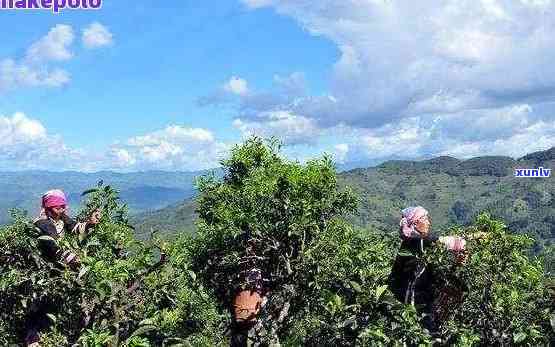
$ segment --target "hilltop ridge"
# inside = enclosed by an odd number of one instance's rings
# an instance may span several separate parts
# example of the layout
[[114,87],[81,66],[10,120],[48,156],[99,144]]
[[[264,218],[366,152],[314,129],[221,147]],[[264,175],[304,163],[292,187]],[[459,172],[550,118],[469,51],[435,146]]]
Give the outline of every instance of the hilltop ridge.
[[[551,178],[536,179],[516,178],[513,174],[514,168],[526,166],[533,167],[538,163],[555,168],[553,157],[555,147],[544,151],[532,153],[519,159],[502,156],[486,156],[462,160],[447,156],[443,156],[421,161],[391,160],[374,167],[355,169],[338,174],[339,185],[343,187],[349,186],[357,193],[360,202],[358,212],[349,218],[354,224],[364,228],[373,228],[385,231],[394,231],[398,222],[399,210],[410,205],[422,205],[429,209],[434,222],[434,231],[443,232],[451,225],[468,225],[479,211],[485,210],[500,218],[506,220],[512,230],[533,235],[538,239],[537,247],[541,248],[545,244],[551,244],[555,238],[555,181]],[[153,228],[169,234],[184,230],[194,231],[195,203],[190,199],[160,210],[136,216],[135,221],[143,233]]]

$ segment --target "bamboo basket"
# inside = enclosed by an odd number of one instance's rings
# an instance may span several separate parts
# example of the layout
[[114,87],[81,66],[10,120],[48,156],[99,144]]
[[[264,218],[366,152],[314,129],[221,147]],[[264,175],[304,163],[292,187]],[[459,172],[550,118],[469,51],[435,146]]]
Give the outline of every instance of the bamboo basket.
[[233,309],[235,320],[239,323],[245,323],[252,322],[256,321],[256,317],[260,311],[264,298],[261,294],[254,290],[243,290],[238,292],[234,299],[233,305]]

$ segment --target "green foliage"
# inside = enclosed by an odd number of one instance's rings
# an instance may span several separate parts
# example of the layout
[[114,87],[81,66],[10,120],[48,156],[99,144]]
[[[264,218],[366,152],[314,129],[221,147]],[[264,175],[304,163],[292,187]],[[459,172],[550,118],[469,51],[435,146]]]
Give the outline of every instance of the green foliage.
[[[234,148],[230,158],[223,162],[224,176],[222,180],[207,177],[199,181],[198,211],[199,215],[197,246],[194,263],[205,282],[215,289],[222,304],[229,307],[236,292],[249,286],[246,276],[249,270],[258,269],[262,272],[264,290],[271,293],[262,315],[271,323],[267,329],[285,336],[289,326],[305,316],[312,305],[306,301],[308,297],[315,300],[324,300],[312,294],[325,295],[324,289],[335,290],[334,285],[341,282],[340,278],[323,279],[319,271],[331,271],[327,268],[318,264],[328,245],[333,241],[347,247],[349,227],[340,217],[355,210],[356,200],[349,190],[340,191],[337,184],[335,170],[329,158],[310,161],[305,165],[285,160],[279,156],[279,147],[276,143],[265,144],[259,138],[252,138],[241,146]],[[343,255],[337,262],[345,260]],[[359,277],[353,276],[353,283]]]
[[383,236],[364,233],[359,230],[355,230],[341,223],[334,223],[306,255],[304,271],[308,273],[316,272],[310,282],[305,282],[299,287],[304,299],[296,304],[303,308],[291,320],[291,325],[285,337],[286,345],[309,345],[313,346],[328,345],[347,346],[356,345],[382,345],[386,346],[405,343],[414,344],[429,343],[429,336],[419,327],[417,314],[413,307],[403,305],[395,299],[385,283],[395,255],[395,247],[392,240],[384,240]]
[[[261,269],[269,289],[268,302],[262,312],[260,320],[268,323],[266,329],[278,337],[286,345],[361,345],[431,344],[433,339],[420,325],[420,317],[412,307],[403,305],[395,300],[385,284],[396,250],[395,242],[380,233],[368,233],[351,227],[342,217],[353,211],[355,200],[349,190],[340,190],[330,161],[325,158],[302,165],[281,159],[276,144],[265,145],[260,139],[254,138],[233,151],[230,159],[224,162],[224,180],[207,177],[199,182],[200,194],[198,202],[199,230],[194,260],[195,268],[208,286],[214,287],[220,301],[228,307],[236,291],[249,285],[242,274],[253,268]],[[469,242],[471,256],[466,266],[457,266],[453,254],[438,247],[425,258],[437,267],[439,278],[443,279],[437,290],[465,284],[467,288],[459,303],[452,302],[438,339],[462,345],[489,344],[516,344],[537,345],[548,344],[554,333],[549,324],[551,302],[547,294],[542,264],[528,257],[532,243],[529,238],[508,233],[502,223],[482,214],[473,226],[455,231],[463,235],[480,231],[489,233],[490,240]],[[286,311],[286,319],[277,320]]]
[[[494,217],[504,220],[512,232],[532,236],[536,242],[530,252],[538,254],[555,242],[555,194],[555,180],[548,178],[525,179],[514,177],[511,168],[518,167],[551,167],[555,165],[554,149],[528,156],[517,161],[510,158],[488,157],[462,161],[448,157],[440,157],[423,161],[390,161],[374,168],[356,169],[351,171],[339,173],[337,177],[339,187],[351,187],[360,200],[357,211],[347,217],[348,221],[357,226],[373,231],[377,230],[390,234],[392,226],[398,222],[399,210],[407,206],[416,205],[424,206],[430,211],[435,229],[446,230],[454,225],[469,226],[480,212],[487,211]],[[190,200],[182,204],[169,207],[161,211],[146,215],[139,225],[148,227],[159,227],[162,231],[193,230],[195,217],[194,209],[198,207]]]
[[[442,279],[441,288],[460,289],[464,286],[464,295],[462,301],[449,303],[449,316],[444,323],[442,334],[447,340],[464,345],[471,345],[474,340],[491,345],[527,345],[532,346],[547,345],[554,337],[549,318],[554,314],[553,297],[549,295],[547,284],[549,278],[544,275],[543,263],[538,259],[529,259],[528,254],[533,241],[530,237],[508,233],[505,224],[484,213],[478,216],[474,224],[468,228],[451,230],[471,241],[467,245],[469,256],[464,265],[458,265],[452,253],[442,248],[435,248],[427,260],[435,265],[437,276]],[[477,239],[471,237],[477,233],[485,233],[484,237]]]
[[[77,254],[81,265],[73,269],[59,263],[48,262],[41,257],[38,246],[39,234],[25,214],[15,211],[12,224],[0,229],[0,346],[21,345],[30,316],[42,314],[50,326],[40,334],[42,346],[216,346],[229,344],[229,330],[234,328],[230,310],[233,298],[237,291],[258,286],[267,298],[258,319],[253,338],[262,343],[280,342],[284,346],[353,346],[508,345],[547,346],[554,341],[555,315],[555,285],[549,264],[553,262],[553,248],[547,244],[540,258],[532,257],[534,242],[530,237],[511,233],[502,222],[484,213],[479,215],[471,225],[452,228],[449,232],[467,237],[469,256],[464,265],[458,264],[453,253],[435,246],[421,258],[434,268],[436,297],[447,300],[436,302],[441,325],[437,336],[431,336],[421,325],[423,318],[415,308],[397,301],[386,284],[398,247],[397,233],[384,233],[387,226],[395,225],[398,211],[409,199],[432,195],[435,184],[466,186],[467,181],[440,173],[442,180],[429,185],[426,177],[392,178],[382,171],[379,176],[392,191],[405,194],[403,198],[393,201],[383,198],[381,187],[366,175],[366,185],[355,185],[354,190],[366,194],[358,200],[347,186],[348,178],[338,181],[332,161],[326,157],[302,164],[281,158],[278,143],[253,138],[234,148],[229,158],[223,162],[223,176],[208,175],[198,180],[200,194],[196,203],[198,217],[196,234],[183,233],[171,239],[164,237],[164,231],[136,238],[117,190],[101,183],[86,193],[86,201],[78,216],[83,220],[98,208],[103,212],[100,224],[85,238],[68,233],[60,240],[50,240]],[[551,204],[551,197],[546,197],[538,191],[518,201],[515,213],[514,198],[506,203],[514,218],[524,221],[531,207]],[[434,199],[454,202],[446,206],[459,221],[471,221],[475,208],[449,191],[449,198],[435,194]],[[364,229],[350,223],[357,209],[357,201],[369,208]],[[430,170],[440,170],[441,165],[456,166],[456,161],[445,159],[431,164]],[[257,268],[263,279],[253,282],[249,275]],[[483,239],[471,239],[477,232],[486,233]],[[383,209],[380,217],[372,214]]]
[[334,168],[329,158],[309,162],[305,165],[286,161],[279,157],[276,145],[266,146],[260,139],[254,138],[232,151],[231,158],[223,162],[225,175],[221,181],[209,176],[199,180],[198,210],[199,214],[196,263],[203,276],[215,287],[222,300],[228,300],[241,285],[238,264],[245,270],[255,267],[263,270],[263,276],[270,281],[271,290],[280,290],[285,285],[306,281],[306,274],[297,270],[303,266],[304,254],[314,247],[319,239],[328,229],[331,222],[342,214],[354,209],[355,199],[349,191],[338,192]]
[[20,344],[27,332],[26,327],[30,317],[41,318],[49,323],[49,328],[41,332],[41,343],[45,346],[62,346],[77,343],[83,346],[155,346],[167,343],[202,341],[207,345],[219,344],[222,340],[216,328],[224,318],[218,313],[217,306],[209,291],[190,279],[189,275],[180,271],[185,262],[180,243],[169,245],[155,237],[145,242],[137,241],[133,236],[133,231],[127,222],[126,208],[118,202],[118,192],[100,183],[96,188],[87,192],[87,200],[80,216],[88,216],[92,210],[99,209],[103,211],[101,223],[84,239],[69,233],[57,241],[60,247],[76,252],[81,264],[77,269],[69,268],[63,264],[47,262],[42,258],[37,244],[38,232],[23,214],[14,214],[14,223],[0,230],[0,345]]

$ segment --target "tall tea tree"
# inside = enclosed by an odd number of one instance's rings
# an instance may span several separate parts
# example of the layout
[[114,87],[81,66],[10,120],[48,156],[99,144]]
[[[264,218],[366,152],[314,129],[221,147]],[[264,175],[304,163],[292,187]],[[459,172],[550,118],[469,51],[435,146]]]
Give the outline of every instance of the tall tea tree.
[[251,138],[243,144],[234,148],[229,159],[223,161],[224,176],[221,180],[211,176],[202,177],[198,183],[200,194],[198,200],[198,229],[196,265],[205,279],[216,291],[223,303],[229,306],[236,292],[247,286],[246,273],[254,269],[260,270],[269,300],[264,312],[271,317],[277,332],[285,322],[287,317],[303,307],[291,304],[303,302],[303,287],[314,280],[319,267],[306,264],[311,259],[306,256],[329,231],[331,226],[336,229],[343,227],[337,222],[344,215],[355,210],[356,200],[351,191],[338,189],[335,170],[332,161],[327,157],[310,161],[304,165],[284,159],[279,154],[279,146],[275,143],[266,144],[260,138]]

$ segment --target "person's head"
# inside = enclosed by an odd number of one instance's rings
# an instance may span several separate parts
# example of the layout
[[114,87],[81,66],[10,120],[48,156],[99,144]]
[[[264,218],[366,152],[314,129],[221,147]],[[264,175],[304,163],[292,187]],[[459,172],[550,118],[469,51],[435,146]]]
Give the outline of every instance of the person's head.
[[420,206],[410,207],[402,210],[402,215],[400,223],[400,234],[402,238],[424,238],[428,237],[430,231],[431,223],[431,218],[430,218],[427,210]]
[[43,194],[42,199],[42,206],[47,216],[55,219],[59,219],[65,214],[67,206],[67,200],[65,195],[63,191],[59,190],[51,190]]
[[67,207],[65,206],[67,205],[62,205],[58,206],[54,206],[47,209],[46,208],[46,212],[48,216],[53,218],[54,219],[61,219],[62,217],[65,213]]

